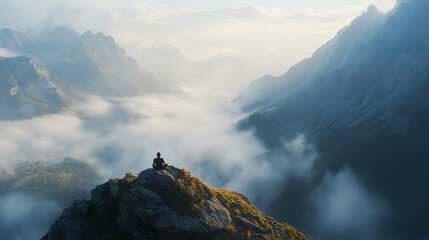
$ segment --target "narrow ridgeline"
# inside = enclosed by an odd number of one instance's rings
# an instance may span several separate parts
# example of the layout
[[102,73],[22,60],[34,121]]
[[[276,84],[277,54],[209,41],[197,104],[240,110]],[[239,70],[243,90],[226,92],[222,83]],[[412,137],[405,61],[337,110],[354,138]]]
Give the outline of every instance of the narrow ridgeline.
[[58,219],[53,223],[49,231],[42,239],[56,240],[61,239],[160,239],[164,240],[173,239],[262,239],[295,239],[310,239],[288,224],[278,222],[272,218],[264,215],[241,194],[222,189],[216,189],[208,186],[185,170],[170,166],[160,172],[153,169],[147,169],[141,172],[137,177],[127,173],[125,177],[111,180],[98,186],[91,191],[91,200],[75,200],[71,207],[65,209]]

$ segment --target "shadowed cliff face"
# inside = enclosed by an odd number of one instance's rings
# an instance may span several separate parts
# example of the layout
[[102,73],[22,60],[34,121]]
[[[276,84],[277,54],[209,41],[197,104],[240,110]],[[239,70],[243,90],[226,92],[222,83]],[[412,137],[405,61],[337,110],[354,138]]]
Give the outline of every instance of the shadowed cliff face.
[[[241,127],[254,130],[257,135],[273,152],[282,147],[283,141],[291,139],[303,133],[319,153],[310,182],[293,181],[283,188],[279,198],[269,205],[270,212],[277,217],[288,216],[288,221],[323,239],[368,239],[426,239],[428,235],[426,220],[429,211],[427,186],[429,182],[428,167],[429,152],[427,151],[429,130],[428,126],[429,112],[428,98],[429,80],[429,29],[427,25],[429,2],[422,0],[410,0],[401,4],[385,18],[371,8],[339,33],[336,37],[318,50],[312,57],[292,67],[288,73],[278,78],[266,78],[254,84],[255,88],[263,85],[261,97],[254,95],[251,104],[244,106],[251,109],[266,104],[264,109],[255,112],[241,122]],[[369,201],[373,204],[365,204],[349,196],[355,194]],[[370,224],[373,231],[366,230],[363,235],[361,230],[378,217],[377,224]],[[332,206],[331,210],[319,202],[327,200]],[[356,218],[357,213],[360,218],[366,215],[367,222]],[[338,199],[342,199],[344,204],[336,204]],[[309,222],[315,219],[317,223],[311,226]],[[302,209],[307,210],[309,214],[302,214]],[[349,211],[360,208],[359,212]],[[285,198],[289,204],[284,206]]]
[[256,208],[243,195],[223,189],[216,189],[206,185],[186,171],[169,165],[167,169],[160,171],[149,169],[142,171],[137,177],[130,174],[121,179],[114,179],[96,187],[91,192],[91,200],[76,200],[71,207],[64,210],[59,219],[55,221],[43,239],[185,239],[309,239],[288,224],[278,222],[272,218],[265,216]]

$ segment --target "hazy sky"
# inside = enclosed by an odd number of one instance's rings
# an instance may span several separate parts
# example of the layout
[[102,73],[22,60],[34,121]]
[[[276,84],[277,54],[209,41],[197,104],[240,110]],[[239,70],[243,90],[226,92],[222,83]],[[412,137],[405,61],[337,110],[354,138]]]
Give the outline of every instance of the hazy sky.
[[37,1],[19,0],[0,0],[0,28],[7,27],[24,31],[50,17],[58,22],[70,25],[80,32],[87,30],[100,31],[113,36],[123,47],[128,43],[137,42],[145,47],[160,44],[167,44],[177,47],[188,57],[201,60],[217,54],[232,56],[240,56],[248,61],[271,62],[257,68],[257,75],[271,74],[278,75],[283,73],[292,65],[303,58],[308,57],[321,45],[334,36],[337,31],[363,12],[370,4],[374,4],[385,13],[393,8],[396,0],[302,0],[298,1],[284,0],[224,0],[212,1],[190,0],[177,1],[167,0],[77,0],[73,1],[61,0],[41,0]]

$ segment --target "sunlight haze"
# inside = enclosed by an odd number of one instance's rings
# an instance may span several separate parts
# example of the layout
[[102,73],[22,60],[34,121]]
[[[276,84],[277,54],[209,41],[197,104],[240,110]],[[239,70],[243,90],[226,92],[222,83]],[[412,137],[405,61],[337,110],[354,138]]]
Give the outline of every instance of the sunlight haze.
[[[44,0],[35,2],[5,0],[0,2],[2,13],[0,17],[0,26],[25,31],[49,17],[59,23],[70,25],[80,32],[88,30],[112,35],[125,49],[130,44],[146,47],[162,44],[176,47],[181,50],[186,57],[196,60],[203,60],[216,55],[224,55],[234,58],[240,58],[240,63],[244,62],[252,70],[237,79],[246,83],[264,74],[278,75],[283,74],[290,66],[303,59],[309,57],[316,49],[334,36],[338,30],[347,25],[353,19],[365,11],[370,4],[375,4],[384,14],[394,7],[395,0],[340,0],[318,1],[314,0],[296,1],[281,1],[277,0],[265,1],[258,0],[244,1],[201,1],[193,0],[183,1],[151,0],[139,1],[132,0],[120,1],[63,1]],[[133,52],[129,51],[130,55],[138,58]]]

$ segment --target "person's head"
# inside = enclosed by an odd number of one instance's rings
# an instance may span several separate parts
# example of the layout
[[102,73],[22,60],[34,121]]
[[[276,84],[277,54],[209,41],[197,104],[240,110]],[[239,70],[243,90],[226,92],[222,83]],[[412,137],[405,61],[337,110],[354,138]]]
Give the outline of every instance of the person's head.
[[160,157],[161,155],[161,153],[159,151],[157,154],[157,157]]

